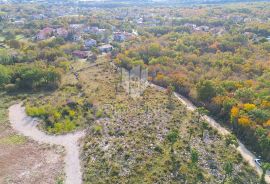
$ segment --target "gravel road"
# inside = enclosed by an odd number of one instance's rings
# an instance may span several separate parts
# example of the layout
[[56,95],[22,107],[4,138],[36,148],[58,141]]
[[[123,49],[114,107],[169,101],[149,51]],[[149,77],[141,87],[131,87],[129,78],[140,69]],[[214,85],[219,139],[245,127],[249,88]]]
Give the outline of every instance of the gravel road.
[[21,104],[17,104],[9,107],[9,116],[10,122],[12,126],[15,130],[21,134],[34,140],[41,144],[44,143],[52,145],[59,145],[64,147],[66,151],[65,160],[65,172],[66,176],[65,180],[65,184],[82,184],[82,176],[80,164],[78,140],[84,136],[84,132],[78,132],[73,134],[61,135],[58,136],[48,135],[41,131],[37,128],[38,120],[27,116],[25,112],[25,108]]

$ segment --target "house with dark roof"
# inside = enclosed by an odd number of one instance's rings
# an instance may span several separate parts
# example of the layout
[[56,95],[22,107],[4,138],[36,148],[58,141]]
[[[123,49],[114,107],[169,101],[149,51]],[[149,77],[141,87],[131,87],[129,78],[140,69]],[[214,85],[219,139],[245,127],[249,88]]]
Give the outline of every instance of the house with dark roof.
[[104,52],[107,53],[112,51],[113,50],[113,46],[109,44],[104,45],[98,47],[98,48],[100,52]]

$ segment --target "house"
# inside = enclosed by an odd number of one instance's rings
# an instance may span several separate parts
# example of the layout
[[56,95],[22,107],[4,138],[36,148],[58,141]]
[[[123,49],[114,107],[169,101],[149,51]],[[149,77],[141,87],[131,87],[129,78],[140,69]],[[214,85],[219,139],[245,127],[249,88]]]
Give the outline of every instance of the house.
[[82,40],[81,35],[79,34],[76,34],[72,35],[72,40],[76,42],[78,42]]
[[84,32],[97,35],[103,34],[106,30],[107,29],[100,29],[97,27],[88,27],[84,29]]
[[85,33],[91,33],[91,27],[88,26],[84,28],[83,31]]
[[210,33],[214,35],[222,35],[226,33],[227,32],[224,27],[215,27],[210,29]]
[[195,31],[204,32],[208,32],[210,28],[207,26],[198,26],[200,27],[196,27],[195,30]]
[[107,52],[111,52],[113,50],[113,46],[109,44],[108,44],[98,47],[99,51],[109,53]]
[[61,37],[66,38],[68,35],[68,31],[64,28],[57,28],[55,32],[55,36],[57,37]]
[[32,15],[32,19],[35,20],[42,20],[48,17],[44,16],[46,15],[40,14],[34,14],[36,15]]
[[247,38],[252,40],[255,41],[256,41],[258,37],[257,34],[250,32],[245,32],[244,34]]
[[36,35],[36,39],[39,40],[43,40],[47,39],[53,35],[54,29],[49,27],[44,28],[43,30],[39,31],[40,32]]
[[16,26],[19,26],[24,25],[25,21],[22,19],[21,20],[17,20],[12,23]]
[[72,52],[73,57],[79,58],[82,59],[87,59],[89,55],[89,52],[85,51],[75,50],[77,51]]
[[86,48],[91,48],[97,45],[97,41],[93,39],[87,39],[89,40],[85,40],[84,45]]
[[84,25],[82,24],[70,24],[69,26],[69,30],[75,33],[79,33],[79,32],[83,31],[83,29]]
[[198,26],[196,24],[186,23],[185,22],[184,27],[185,27],[189,28],[193,30]]
[[120,32],[114,32],[114,41],[121,42],[125,41],[126,37],[124,33]]
[[136,23],[139,24],[143,24],[144,21],[143,18],[140,18],[136,20]]
[[91,62],[92,63],[96,61],[97,59],[97,55],[93,54],[89,54],[88,59],[87,57],[87,61]]
[[126,32],[114,32],[114,33],[113,37],[114,41],[121,42],[128,40],[130,40],[134,38],[135,36],[134,34]]

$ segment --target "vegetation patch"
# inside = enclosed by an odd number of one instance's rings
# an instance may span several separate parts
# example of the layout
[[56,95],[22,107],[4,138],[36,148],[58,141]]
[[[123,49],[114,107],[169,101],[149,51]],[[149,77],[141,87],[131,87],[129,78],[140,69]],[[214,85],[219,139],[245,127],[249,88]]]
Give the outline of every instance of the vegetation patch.
[[0,138],[0,145],[11,145],[22,144],[26,142],[26,138],[24,136],[16,135],[12,135],[2,138]]

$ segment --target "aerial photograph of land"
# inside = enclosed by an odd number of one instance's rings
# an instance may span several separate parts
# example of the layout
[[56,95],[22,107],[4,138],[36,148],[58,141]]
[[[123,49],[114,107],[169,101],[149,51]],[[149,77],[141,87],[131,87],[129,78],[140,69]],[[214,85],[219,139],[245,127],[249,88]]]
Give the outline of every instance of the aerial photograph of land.
[[270,0],[0,0],[0,184],[270,184]]

